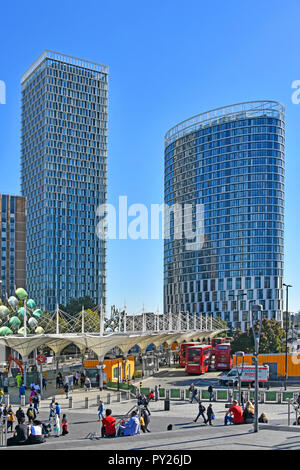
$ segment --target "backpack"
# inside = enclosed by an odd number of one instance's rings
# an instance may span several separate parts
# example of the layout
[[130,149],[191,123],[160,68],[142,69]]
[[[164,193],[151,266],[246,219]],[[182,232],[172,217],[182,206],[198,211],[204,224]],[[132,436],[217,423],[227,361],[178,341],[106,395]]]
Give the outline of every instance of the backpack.
[[34,413],[33,409],[29,409],[28,412],[28,417],[30,418],[34,418]]

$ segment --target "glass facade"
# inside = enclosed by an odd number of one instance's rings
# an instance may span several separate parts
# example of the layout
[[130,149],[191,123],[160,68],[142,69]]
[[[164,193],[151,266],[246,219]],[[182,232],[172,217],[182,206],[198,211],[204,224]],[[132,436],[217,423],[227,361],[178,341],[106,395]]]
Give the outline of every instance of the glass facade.
[[57,304],[66,304],[69,299],[89,295],[96,304],[105,303],[106,293],[106,243],[96,237],[96,212],[97,206],[106,202],[107,192],[107,116],[108,94],[108,70],[105,66],[49,51],[45,51],[22,77],[22,193],[27,199],[27,288],[31,296],[42,306],[49,310],[53,310]]
[[174,127],[165,136],[165,203],[170,206],[177,204],[202,204],[204,211],[203,221],[204,237],[202,248],[196,251],[188,250],[185,239],[176,239],[171,221],[171,236],[164,242],[164,311],[207,313],[223,319],[234,328],[244,329],[249,326],[249,314],[252,304],[262,304],[264,317],[282,320],[282,298],[284,218],[284,108],[280,103],[265,101],[238,104],[199,115]]

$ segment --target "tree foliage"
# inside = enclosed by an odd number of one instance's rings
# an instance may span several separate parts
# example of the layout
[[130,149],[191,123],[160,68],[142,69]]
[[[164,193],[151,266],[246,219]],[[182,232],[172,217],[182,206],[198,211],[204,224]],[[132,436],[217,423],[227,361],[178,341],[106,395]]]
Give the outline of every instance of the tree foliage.
[[60,309],[70,314],[71,315],[75,315],[81,311],[83,306],[86,312],[87,309],[93,310],[97,307],[93,300],[90,296],[86,295],[86,296],[78,298],[71,298],[65,306],[61,305]]
[[[261,337],[260,335],[259,353],[263,354],[263,353],[267,354],[285,352],[285,332],[282,328],[280,323],[274,319],[270,320],[266,319],[263,319],[262,324]],[[234,333],[233,340],[231,344],[232,353],[235,353],[237,351],[242,351],[246,353],[253,353],[254,349],[254,342],[252,328],[249,328],[245,333],[239,330]]]

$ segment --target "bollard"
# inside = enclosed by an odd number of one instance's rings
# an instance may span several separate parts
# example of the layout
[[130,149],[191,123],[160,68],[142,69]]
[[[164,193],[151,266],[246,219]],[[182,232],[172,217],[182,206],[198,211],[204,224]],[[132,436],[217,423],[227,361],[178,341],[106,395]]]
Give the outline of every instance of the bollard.
[[89,408],[89,397],[85,397],[85,407],[86,409]]
[[107,404],[110,404],[111,398],[111,397],[110,393],[107,393]]
[[185,399],[185,390],[183,389],[180,390],[181,400],[184,401]]
[[121,394],[119,391],[117,394],[117,400],[115,401],[120,402],[121,400]]
[[131,397],[130,390],[127,390],[126,395],[128,396],[126,397],[128,401],[129,400],[130,400]]
[[167,397],[164,401],[164,411],[169,411],[170,409],[170,399],[168,398]]
[[1,423],[0,426],[0,447],[7,447],[7,424],[5,420],[4,419],[4,423]]
[[23,408],[25,405],[25,395],[21,395],[20,402],[20,404]]
[[97,395],[97,405],[99,405],[101,397],[99,396],[101,395]]
[[277,403],[280,404],[282,403],[282,394],[283,393],[279,392],[277,394]]
[[73,407],[73,401],[72,397],[69,397],[69,409],[72,409]]
[[4,401],[5,405],[9,406],[10,404],[10,398],[9,394],[6,394],[4,398]]
[[168,389],[166,389],[166,394],[165,395],[166,399],[169,399],[170,397],[170,390]]

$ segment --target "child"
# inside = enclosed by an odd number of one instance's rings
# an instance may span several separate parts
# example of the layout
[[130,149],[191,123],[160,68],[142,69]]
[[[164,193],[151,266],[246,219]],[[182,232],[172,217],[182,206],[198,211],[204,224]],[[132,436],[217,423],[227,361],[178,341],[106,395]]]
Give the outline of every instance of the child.
[[104,406],[103,407],[103,402],[104,401],[100,400],[98,410],[98,421],[102,420],[103,416]]
[[62,435],[64,435],[68,434],[68,431],[67,426],[68,426],[66,414],[63,414],[62,421]]

